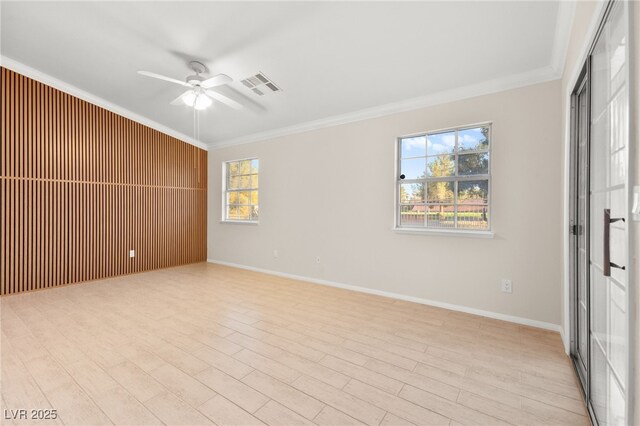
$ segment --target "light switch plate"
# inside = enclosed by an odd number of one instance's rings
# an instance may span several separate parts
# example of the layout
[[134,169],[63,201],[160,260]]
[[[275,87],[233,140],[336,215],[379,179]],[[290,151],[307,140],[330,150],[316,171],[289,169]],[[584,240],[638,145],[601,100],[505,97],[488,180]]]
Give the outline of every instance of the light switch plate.
[[135,256],[135,250],[130,250],[129,252],[129,256],[130,258],[134,258]]

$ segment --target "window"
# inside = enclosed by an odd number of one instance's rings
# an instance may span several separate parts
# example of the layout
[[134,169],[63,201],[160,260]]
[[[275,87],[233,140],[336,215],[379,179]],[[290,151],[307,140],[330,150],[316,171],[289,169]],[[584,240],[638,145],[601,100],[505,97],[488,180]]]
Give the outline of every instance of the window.
[[488,231],[490,227],[490,124],[483,124],[398,138],[397,219],[396,227],[443,230],[465,230]]
[[224,221],[236,221],[257,222],[259,215],[259,197],[258,193],[259,183],[259,159],[246,159],[244,160],[230,161],[224,163],[224,198],[223,202],[224,208]]

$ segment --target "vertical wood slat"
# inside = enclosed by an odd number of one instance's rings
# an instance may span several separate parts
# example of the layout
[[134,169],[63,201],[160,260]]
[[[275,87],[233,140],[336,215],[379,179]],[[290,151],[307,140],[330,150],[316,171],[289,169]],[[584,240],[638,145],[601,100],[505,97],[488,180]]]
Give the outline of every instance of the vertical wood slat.
[[[1,103],[0,196],[3,204],[0,222],[0,296],[206,260],[206,152],[183,142],[6,69],[1,67]],[[136,258],[129,258],[129,249],[136,249]]]

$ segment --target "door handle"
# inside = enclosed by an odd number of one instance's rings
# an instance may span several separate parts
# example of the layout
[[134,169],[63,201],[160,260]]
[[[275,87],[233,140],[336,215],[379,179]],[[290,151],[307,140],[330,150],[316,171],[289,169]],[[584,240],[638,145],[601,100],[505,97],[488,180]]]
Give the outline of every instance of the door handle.
[[611,214],[610,209],[604,209],[604,228],[603,232],[604,240],[603,267],[603,275],[608,278],[611,274],[611,268],[617,268],[622,270],[626,270],[625,266],[620,266],[610,261],[610,224],[620,221],[625,222],[625,218],[611,218]]

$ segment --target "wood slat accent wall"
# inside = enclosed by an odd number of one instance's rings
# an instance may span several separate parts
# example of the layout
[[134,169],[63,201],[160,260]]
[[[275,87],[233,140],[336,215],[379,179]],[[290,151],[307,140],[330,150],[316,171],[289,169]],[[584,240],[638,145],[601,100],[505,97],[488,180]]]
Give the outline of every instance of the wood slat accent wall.
[[[1,68],[1,84],[2,94],[0,171],[2,208],[0,257],[1,295],[10,294],[206,260],[207,152],[150,128],[9,70]],[[136,251],[135,259],[128,256],[130,248]]]

